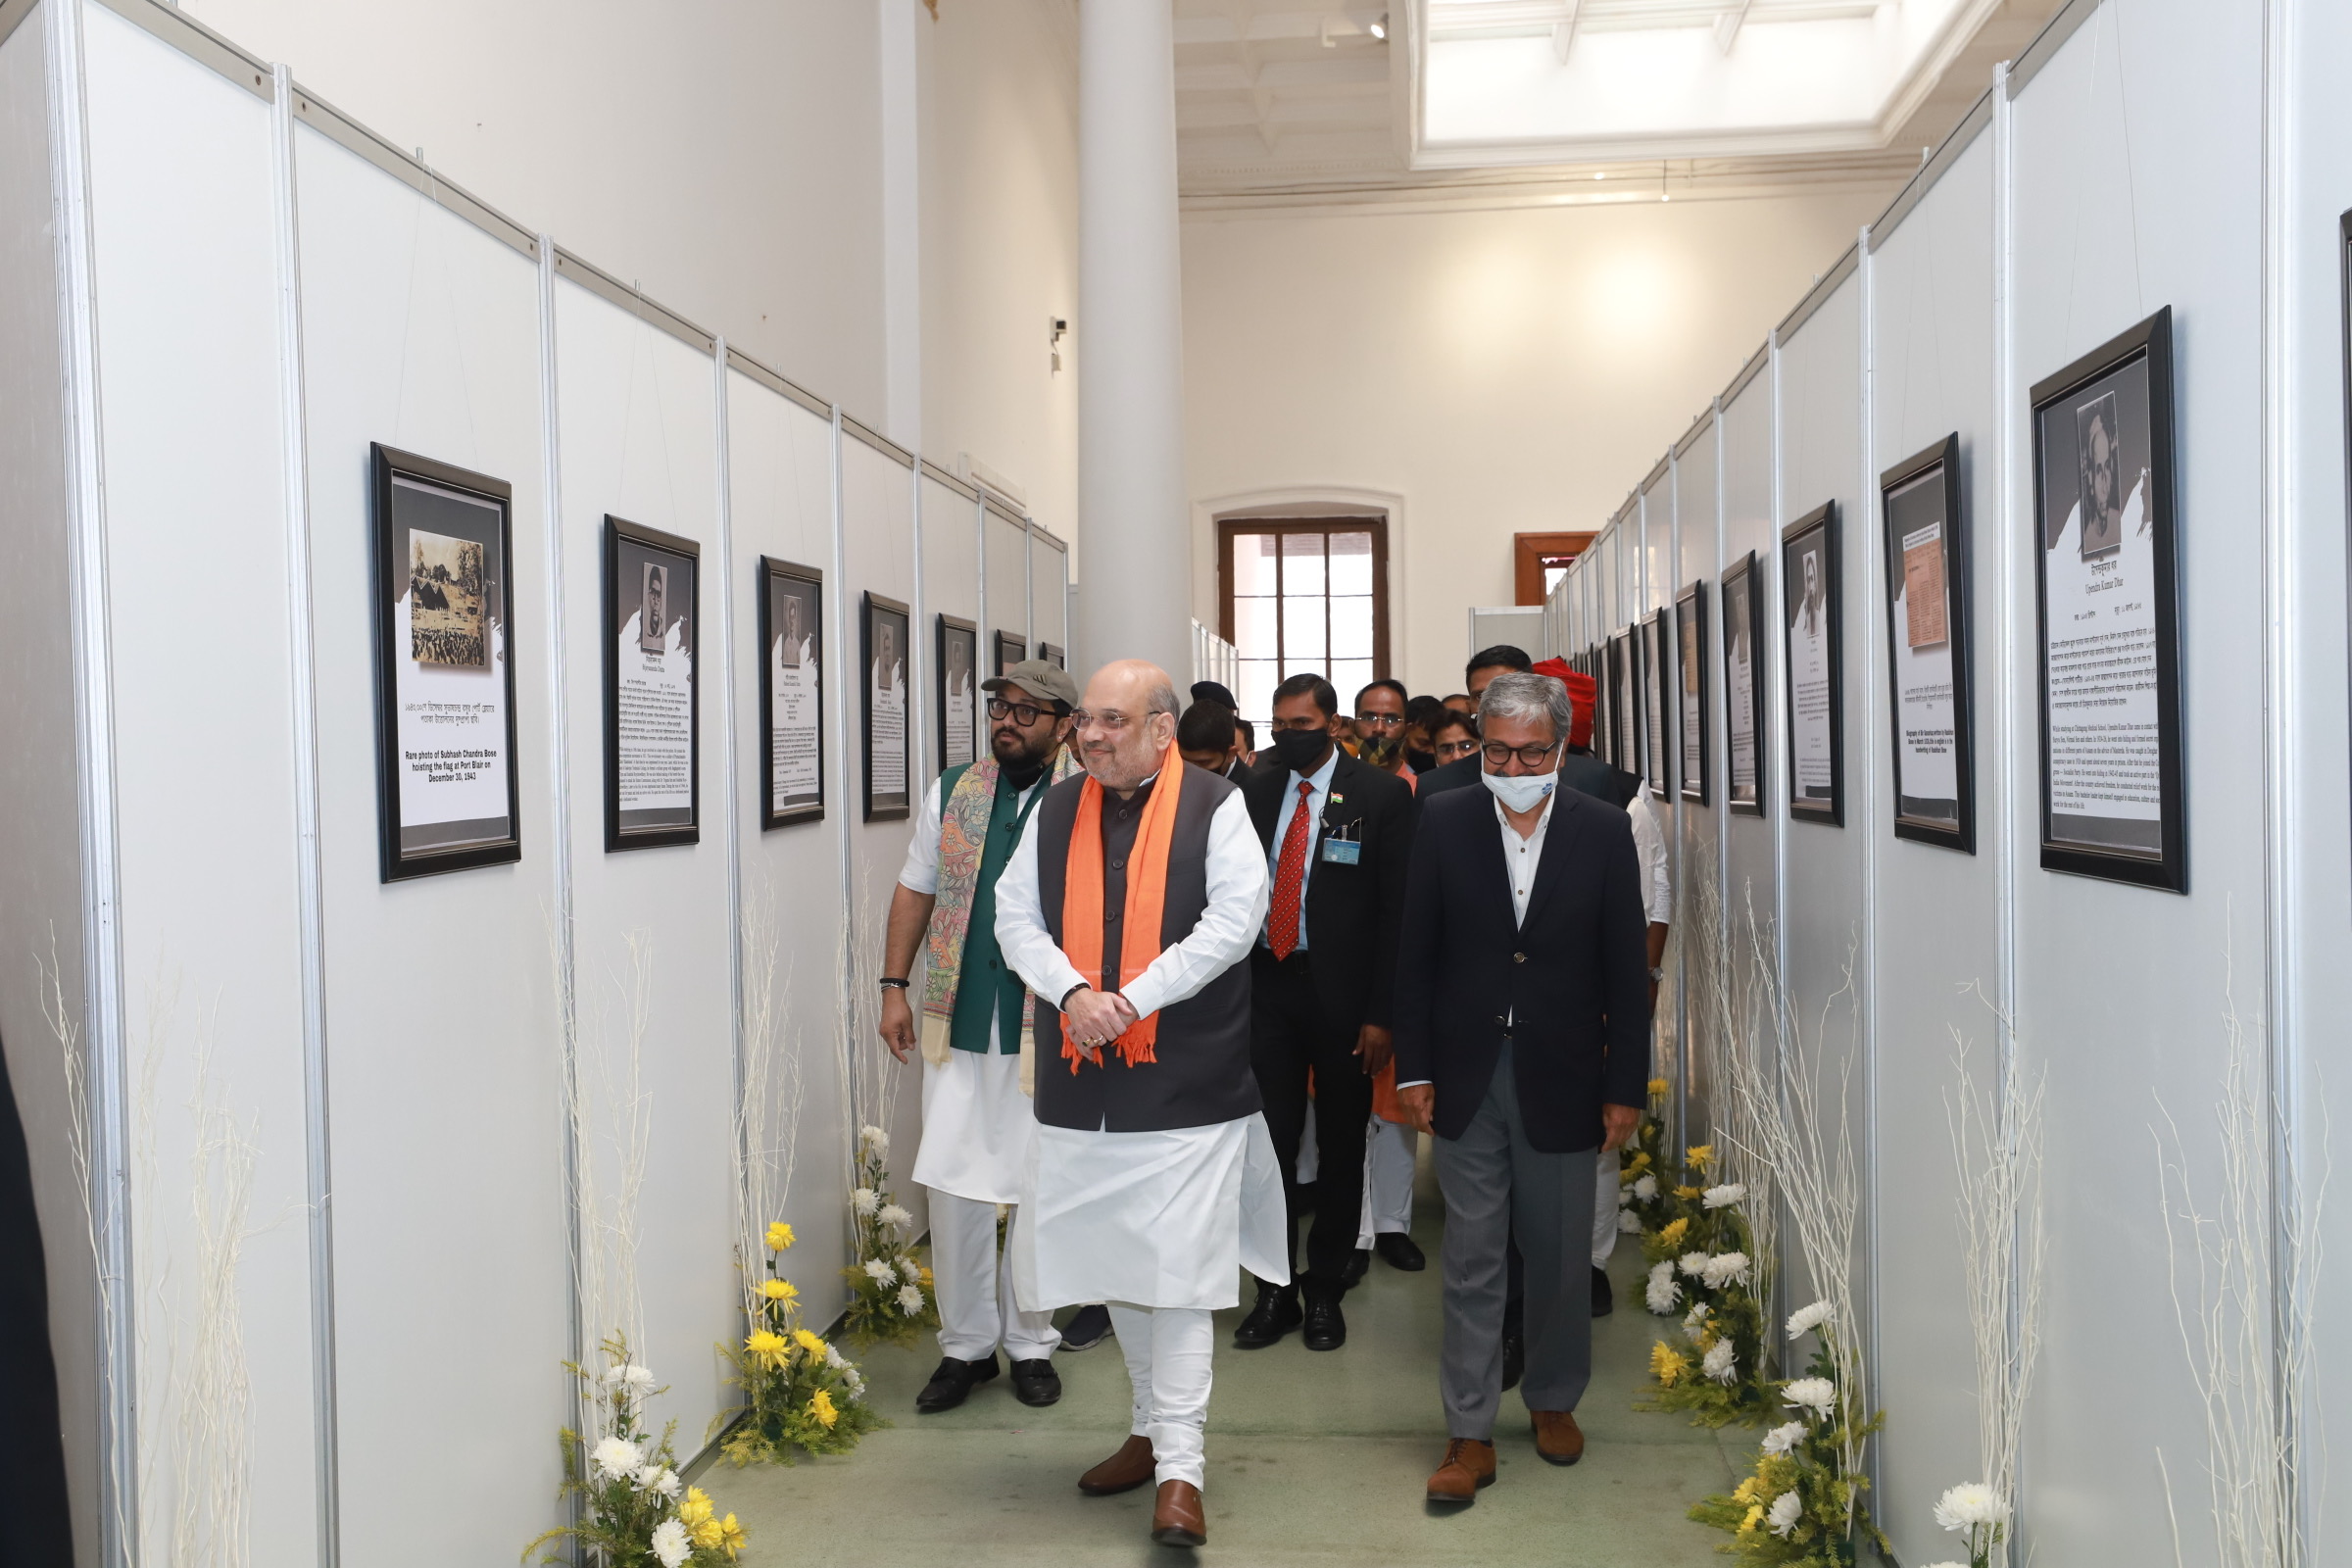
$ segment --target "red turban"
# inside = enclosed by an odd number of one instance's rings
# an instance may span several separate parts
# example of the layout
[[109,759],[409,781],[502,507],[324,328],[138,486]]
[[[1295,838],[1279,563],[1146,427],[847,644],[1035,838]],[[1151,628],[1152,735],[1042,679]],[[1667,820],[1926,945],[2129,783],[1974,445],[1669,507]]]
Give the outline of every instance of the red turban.
[[1566,688],[1572,704],[1572,720],[1568,741],[1571,747],[1589,748],[1592,737],[1596,698],[1596,684],[1592,677],[1570,667],[1563,659],[1553,658],[1533,664],[1532,672],[1560,680]]

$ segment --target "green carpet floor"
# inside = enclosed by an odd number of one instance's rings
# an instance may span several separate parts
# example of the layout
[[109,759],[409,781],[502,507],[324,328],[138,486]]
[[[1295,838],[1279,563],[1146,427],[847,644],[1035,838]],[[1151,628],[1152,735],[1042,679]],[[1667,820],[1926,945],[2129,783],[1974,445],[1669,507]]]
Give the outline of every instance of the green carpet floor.
[[[1754,1434],[1735,1427],[1719,1437],[1677,1416],[1633,1411],[1652,1338],[1673,1326],[1640,1309],[1640,1257],[1630,1242],[1617,1250],[1618,1311],[1594,1325],[1595,1378],[1578,1413],[1590,1446],[1578,1466],[1555,1468],[1536,1457],[1523,1404],[1504,1395],[1497,1480],[1471,1508],[1443,1513],[1426,1505],[1422,1490],[1446,1444],[1435,1371],[1441,1315],[1436,1248],[1442,1220],[1425,1152],[1415,1232],[1432,1267],[1405,1275],[1375,1259],[1368,1279],[1346,1298],[1349,1342],[1336,1352],[1307,1352],[1294,1334],[1274,1348],[1245,1353],[1229,1344],[1239,1312],[1221,1313],[1207,1442],[1207,1544],[1198,1556],[1234,1564],[1613,1565],[1700,1568],[1729,1538],[1684,1517],[1691,1500],[1729,1488],[1752,1461]],[[918,1417],[910,1401],[938,1358],[935,1345],[863,1356],[876,1406],[894,1422],[848,1456],[740,1472],[718,1465],[700,1480],[751,1532],[749,1563],[1057,1567],[1064,1564],[1182,1564],[1187,1554],[1148,1541],[1152,1489],[1094,1499],[1076,1491],[1076,1476],[1116,1448],[1128,1431],[1128,1383],[1115,1340],[1056,1358],[1065,1397],[1046,1410],[1020,1406],[1002,1376],[952,1413]]]

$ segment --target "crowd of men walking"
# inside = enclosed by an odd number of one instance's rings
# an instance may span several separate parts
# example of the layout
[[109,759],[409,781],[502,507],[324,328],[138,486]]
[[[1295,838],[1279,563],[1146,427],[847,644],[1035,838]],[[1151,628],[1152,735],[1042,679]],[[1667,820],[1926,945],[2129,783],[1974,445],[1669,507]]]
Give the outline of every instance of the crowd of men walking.
[[925,1413],[958,1406],[1006,1360],[1015,1397],[1042,1406],[1060,1397],[1052,1356],[1117,1335],[1134,1392],[1132,1436],[1077,1483],[1091,1496],[1158,1483],[1151,1533],[1166,1545],[1203,1544],[1204,1441],[1215,1310],[1239,1305],[1245,1270],[1256,1294],[1232,1343],[1261,1349],[1297,1331],[1309,1350],[1339,1350],[1348,1337],[1343,1299],[1371,1267],[1427,1268],[1409,1231],[1419,1137],[1428,1134],[1445,1209],[1438,1386],[1450,1440],[1426,1488],[1431,1502],[1467,1503],[1496,1476],[1493,1433],[1503,1391],[1520,1386],[1542,1457],[1573,1465],[1585,1449],[1573,1413],[1590,1376],[1590,1320],[1612,1306],[1604,1264],[1617,1236],[1617,1152],[1636,1127],[1649,1072],[1649,1021],[1671,907],[1663,837],[1643,784],[1591,755],[1592,680],[1504,645],[1472,657],[1462,694],[1437,701],[1382,679],[1356,693],[1348,712],[1321,674],[1296,673],[1276,687],[1264,748],[1228,689],[1204,681],[1182,710],[1166,673],[1133,660],[1104,666],[1082,691],[1064,669],[1032,660],[988,682],[989,754],[944,773],[924,796],[886,931],[881,1036],[901,1061],[923,1055],[923,1132],[912,1179],[928,1188],[942,1360],[915,1403]]

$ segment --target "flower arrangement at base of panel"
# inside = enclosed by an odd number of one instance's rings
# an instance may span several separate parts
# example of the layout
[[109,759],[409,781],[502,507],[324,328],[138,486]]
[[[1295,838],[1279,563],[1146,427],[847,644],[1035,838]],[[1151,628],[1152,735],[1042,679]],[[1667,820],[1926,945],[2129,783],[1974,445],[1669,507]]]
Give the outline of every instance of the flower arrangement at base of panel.
[[[1970,1560],[1965,1568],[1991,1568],[1994,1549],[2005,1540],[2009,1508],[2004,1498],[1989,1486],[1982,1483],[1966,1483],[1947,1490],[1934,1508],[1934,1519],[1945,1531],[1966,1536]],[[1963,1568],[1959,1563],[1942,1563],[1931,1568]]]
[[[1674,1188],[1667,1199],[1682,1211],[1642,1242],[1651,1266],[1644,1288],[1644,1305],[1656,1316],[1680,1315],[1687,1351],[1661,1340],[1651,1351],[1652,1392],[1636,1409],[1689,1412],[1695,1423],[1715,1427],[1766,1419],[1774,1404],[1761,1301],[1770,1291],[1765,1266],[1758,1258],[1752,1233],[1739,1206],[1747,1194],[1743,1184],[1733,1182],[1704,1186],[1690,1184]],[[1685,1166],[1696,1183],[1713,1159],[1712,1146],[1695,1146],[1686,1152]]]
[[1663,1174],[1667,1152],[1670,1082],[1662,1077],[1648,1081],[1648,1103],[1632,1142],[1625,1149],[1619,1166],[1619,1227],[1622,1234],[1653,1234],[1682,1212]]
[[855,1232],[854,1264],[844,1271],[854,1293],[845,1316],[845,1333],[862,1348],[875,1344],[911,1345],[920,1332],[938,1328],[932,1272],[919,1264],[909,1250],[912,1215],[894,1201],[888,1186],[888,1137],[882,1129],[868,1124],[860,1131],[854,1191],[850,1194]]
[[735,1562],[747,1539],[734,1514],[720,1516],[707,1493],[681,1483],[673,1448],[674,1421],[656,1442],[642,1428],[644,1401],[663,1392],[648,1368],[632,1360],[625,1338],[614,1336],[602,1346],[608,1364],[601,1372],[564,1363],[582,1383],[584,1399],[600,1434],[593,1443],[567,1428],[561,1435],[564,1479],[561,1495],[580,1498],[581,1523],[546,1532],[523,1549],[525,1560],[545,1545],[544,1563],[556,1562],[553,1544],[568,1539],[580,1549],[580,1568],[710,1568]]
[[1862,1495],[1869,1484],[1866,1477],[1849,1469],[1846,1457],[1883,1425],[1883,1413],[1862,1416],[1839,1387],[1827,1304],[1815,1303],[1790,1317],[1789,1340],[1818,1329],[1821,1341],[1805,1377],[1775,1384],[1775,1391],[1791,1419],[1764,1434],[1755,1471],[1728,1495],[1713,1496],[1691,1507],[1689,1517],[1731,1533],[1735,1540],[1717,1550],[1762,1568],[1855,1568],[1863,1542],[1885,1557],[1891,1547],[1874,1523]]
[[719,1452],[738,1467],[755,1462],[794,1463],[800,1453],[838,1454],[853,1450],[865,1433],[888,1424],[867,1404],[861,1373],[835,1348],[799,1323],[798,1290],[776,1272],[778,1255],[794,1244],[792,1226],[775,1221],[766,1230],[766,1276],[754,1295],[753,1329],[740,1348],[718,1347],[734,1371],[728,1382],[744,1391],[743,1405],[720,1414],[716,1422],[728,1426]]

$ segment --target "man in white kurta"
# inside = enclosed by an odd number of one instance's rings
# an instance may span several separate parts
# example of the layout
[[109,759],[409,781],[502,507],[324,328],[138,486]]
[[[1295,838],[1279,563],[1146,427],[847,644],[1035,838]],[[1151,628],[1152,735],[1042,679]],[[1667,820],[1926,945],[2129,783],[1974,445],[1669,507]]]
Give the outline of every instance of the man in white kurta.
[[1200,1499],[1214,1310],[1238,1304],[1241,1268],[1268,1280],[1289,1278],[1282,1187],[1250,1062],[1248,952],[1267,912],[1267,866],[1240,793],[1230,782],[1181,762],[1174,748],[1176,695],[1164,671],[1125,661],[1096,674],[1077,713],[1076,744],[1088,776],[1053,786],[997,886],[998,946],[1037,997],[1037,1150],[1012,1242],[1015,1288],[1025,1309],[1107,1300],[1134,1388],[1132,1436],[1117,1453],[1080,1478],[1090,1495],[1121,1492],[1157,1480],[1152,1536],[1164,1544],[1199,1545],[1206,1537]]

